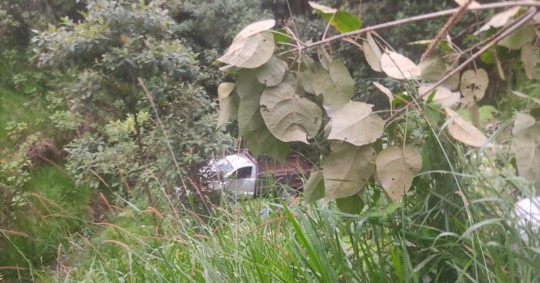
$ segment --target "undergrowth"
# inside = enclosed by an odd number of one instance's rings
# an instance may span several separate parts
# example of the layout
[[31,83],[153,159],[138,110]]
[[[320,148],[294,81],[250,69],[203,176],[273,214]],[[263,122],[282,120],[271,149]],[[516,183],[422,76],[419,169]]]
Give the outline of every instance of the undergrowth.
[[[494,190],[494,184],[505,178],[471,175],[458,177],[474,179],[477,186],[468,186],[465,191],[472,199],[442,197],[436,193],[429,194],[425,201],[416,203],[407,200],[401,205],[387,205],[367,204],[359,215],[344,214],[335,209],[334,205],[321,203],[307,206],[300,198],[277,201],[265,199],[255,199],[238,202],[225,201],[221,206],[210,206],[209,216],[203,218],[189,209],[177,206],[158,210],[129,203],[123,208],[114,208],[117,216],[109,222],[97,223],[99,233],[90,238],[83,235],[72,236],[70,250],[62,250],[55,270],[35,271],[34,278],[44,282],[368,282],[534,282],[540,280],[539,253],[540,236],[529,230],[529,242],[522,241],[518,227],[511,214],[514,199]],[[156,230],[151,219],[152,214],[159,217],[159,226]],[[450,207],[456,208],[454,214],[446,214]]]

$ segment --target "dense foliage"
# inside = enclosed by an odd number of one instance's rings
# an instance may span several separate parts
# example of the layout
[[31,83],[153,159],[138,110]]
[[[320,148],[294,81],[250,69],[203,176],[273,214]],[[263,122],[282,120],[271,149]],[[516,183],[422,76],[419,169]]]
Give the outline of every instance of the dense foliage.
[[[187,282],[527,282],[540,280],[537,227],[525,227],[511,214],[515,201],[538,191],[540,150],[538,72],[538,5],[534,2],[483,4],[475,11],[444,10],[459,6],[453,1],[366,1],[328,0],[315,3],[302,0],[154,1],[106,0],[70,1],[6,0],[0,4],[0,255],[0,281],[78,282],[82,281]],[[198,166],[210,158],[237,151],[238,145],[247,146],[254,155],[268,155],[280,160],[292,153],[304,155],[315,165],[301,195],[277,200],[259,199],[236,203],[224,198],[206,202],[195,179]],[[178,200],[179,187],[192,192],[189,204]],[[422,21],[406,18],[433,12],[440,13]]]

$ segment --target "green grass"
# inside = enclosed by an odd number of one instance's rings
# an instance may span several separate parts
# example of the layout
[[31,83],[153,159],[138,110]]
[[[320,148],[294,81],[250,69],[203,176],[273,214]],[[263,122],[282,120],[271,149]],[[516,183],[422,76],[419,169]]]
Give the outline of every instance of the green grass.
[[[277,203],[263,199],[234,203],[226,203],[220,207],[214,207],[212,216],[203,219],[189,211],[159,211],[159,233],[155,235],[151,217],[155,211],[133,205],[118,210],[118,216],[108,224],[100,224],[101,232],[90,239],[82,237],[65,252],[65,268],[37,273],[36,277],[45,282],[306,282],[421,282],[429,278],[434,282],[534,282],[540,280],[540,253],[533,247],[539,243],[540,237],[534,233],[531,245],[521,241],[511,217],[505,209],[512,206],[512,200],[481,199],[470,205],[474,223],[469,223],[457,213],[452,230],[447,231],[420,220],[434,216],[435,211],[420,211],[403,206],[366,208],[361,215],[342,214],[331,207],[307,206],[300,202]],[[266,205],[273,210],[267,217],[258,212]]]
[[4,167],[0,171],[0,195],[4,198],[0,202],[1,207],[0,216],[0,274],[10,280],[30,278],[32,270],[41,266],[47,266],[56,260],[57,251],[67,244],[73,233],[84,231],[88,234],[92,228],[88,204],[95,192],[85,186],[76,186],[69,173],[60,166],[42,166],[31,170],[24,163],[25,146],[21,146],[31,134],[50,133],[47,123],[47,112],[38,99],[29,99],[29,95],[23,95],[0,88],[0,161]]
[[12,268],[3,273],[11,278],[16,278],[23,273],[23,277],[30,276],[28,272],[40,266],[48,266],[55,262],[58,250],[66,247],[73,233],[79,233],[88,234],[92,228],[91,216],[88,209],[88,204],[95,193],[88,187],[75,186],[73,180],[62,171],[53,167],[44,167],[32,172],[30,180],[24,187],[24,191],[13,208],[13,223],[16,227],[8,227],[0,236],[2,244],[2,257],[0,257],[0,267],[18,267],[22,270],[17,274]]
[[19,94],[9,90],[0,88],[0,144],[5,148],[13,148],[16,142],[9,138],[10,128],[12,132],[18,129],[23,132],[18,133],[20,138],[19,142],[24,141],[24,138],[30,133],[35,133],[44,129],[44,120],[47,119],[47,114],[39,102],[27,95]]

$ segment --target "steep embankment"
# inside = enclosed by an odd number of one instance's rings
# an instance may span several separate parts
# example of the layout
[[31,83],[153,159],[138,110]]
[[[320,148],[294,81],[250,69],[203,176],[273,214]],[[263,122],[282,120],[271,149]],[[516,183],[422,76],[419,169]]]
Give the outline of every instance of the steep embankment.
[[[64,170],[60,160],[55,160],[57,164],[46,162],[37,162],[39,155],[47,154],[51,151],[61,152],[52,142],[55,135],[46,123],[50,123],[46,109],[38,98],[31,99],[24,95],[0,88],[0,277],[8,280],[25,278],[29,272],[44,265],[54,264],[58,249],[69,240],[70,235],[84,230],[88,223],[92,223],[88,205],[94,193],[90,188],[76,186],[69,173]],[[39,152],[41,146],[45,151]]]

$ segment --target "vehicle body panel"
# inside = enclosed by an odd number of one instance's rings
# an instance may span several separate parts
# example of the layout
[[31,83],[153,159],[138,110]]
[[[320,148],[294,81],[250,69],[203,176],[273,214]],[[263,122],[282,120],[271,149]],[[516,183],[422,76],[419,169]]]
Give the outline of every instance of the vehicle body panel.
[[219,190],[235,197],[253,197],[267,194],[270,188],[278,186],[287,186],[294,189],[298,189],[302,187],[304,182],[303,179],[309,176],[312,167],[310,163],[298,156],[289,156],[285,162],[280,162],[267,158],[259,160],[255,160],[248,152],[239,152],[241,153],[226,156],[222,159],[209,161],[209,165],[216,173],[218,180],[210,182],[212,184],[210,190]]

